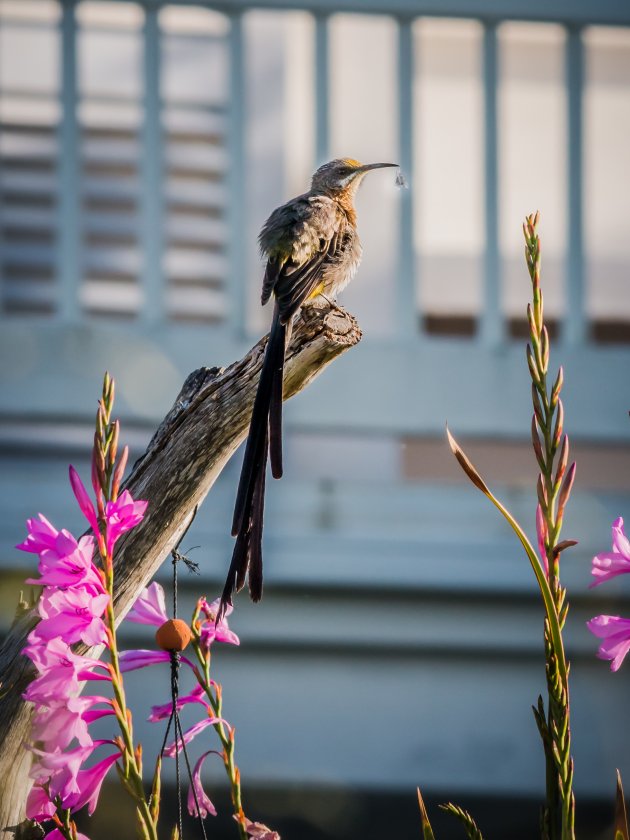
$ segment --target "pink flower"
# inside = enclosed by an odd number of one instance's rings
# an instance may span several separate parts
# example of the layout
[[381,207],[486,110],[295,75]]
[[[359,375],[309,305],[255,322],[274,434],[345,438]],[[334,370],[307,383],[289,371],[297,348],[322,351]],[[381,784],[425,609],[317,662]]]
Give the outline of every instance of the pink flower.
[[591,584],[591,588],[622,574],[630,573],[630,542],[625,533],[623,525],[623,518],[619,517],[612,523],[612,551],[599,553],[592,559],[592,574],[595,579]]
[[[165,662],[170,662],[170,652],[161,650],[146,650],[141,649],[133,650],[121,651],[119,655],[119,663],[121,672],[125,673],[130,671]],[[192,661],[181,655],[180,660],[192,668],[194,667]]]
[[[229,729],[229,724],[223,719],[216,717],[207,717],[196,723],[183,733],[184,743],[187,745],[202,731],[208,726],[218,723],[224,723]],[[174,757],[176,752],[175,745],[175,740],[164,749],[164,755],[170,757]],[[177,743],[177,752],[180,752],[182,747],[180,738]]]
[[31,736],[34,741],[43,743],[49,752],[57,748],[64,749],[76,738],[80,746],[92,746],[92,740],[88,731],[88,723],[83,714],[91,707],[106,698],[87,696],[63,698],[53,705],[41,706],[36,710],[31,729]]
[[107,529],[106,546],[108,553],[113,552],[114,545],[120,536],[141,522],[148,504],[148,501],[134,501],[129,491],[125,490],[115,502],[108,502],[105,511]]
[[[115,714],[113,708],[109,709],[91,709],[83,713],[83,718],[88,724],[103,717],[113,715]],[[97,702],[105,702],[112,705],[112,702],[106,698],[95,698]]]
[[43,822],[52,817],[56,811],[56,807],[50,799],[46,790],[40,785],[34,784],[28,795],[25,809],[26,815],[29,819],[37,820]]
[[152,625],[159,627],[168,620],[168,616],[166,612],[164,591],[159,583],[155,582],[143,590],[126,617],[127,620],[136,623]]
[[216,618],[219,609],[220,599],[216,598],[210,605],[204,597],[199,602],[200,610],[204,612],[207,620],[203,622],[201,630],[201,641],[204,646],[208,647],[215,641],[237,645],[241,645],[239,638],[235,633],[229,629],[227,618],[233,610],[232,604],[227,606],[224,616],[217,623]]
[[107,773],[116,760],[120,757],[120,753],[116,752],[102,760],[90,768],[81,770],[75,776],[79,791],[64,800],[64,806],[74,812],[79,810],[87,804],[90,817],[95,811],[103,782]]
[[[202,787],[200,775],[202,766],[206,757],[212,753],[220,755],[217,751],[211,750],[203,754],[197,761],[193,770],[192,781],[188,791],[187,804],[189,814],[193,816],[200,816],[203,820],[209,813],[216,817],[216,809]],[[197,803],[199,807],[199,811],[197,811]],[[195,802],[195,793],[196,797],[197,802]]]
[[[23,650],[23,654],[30,658],[41,675],[60,669],[71,669],[82,680],[94,678],[90,673],[91,668],[100,668],[107,671],[107,666],[99,660],[73,653],[68,643],[60,638],[53,639],[44,646],[32,639],[33,633],[29,637],[29,644]],[[66,671],[65,678],[69,678]]]
[[43,551],[55,548],[56,539],[59,533],[43,514],[39,513],[39,521],[35,519],[27,519],[27,525],[28,534],[26,540],[15,547],[23,551],[39,554]]
[[53,547],[41,549],[38,571],[42,577],[35,579],[27,579],[27,583],[44,586],[50,586],[66,588],[89,585],[100,592],[105,592],[100,573],[92,561],[95,540],[89,536],[81,537],[78,543],[70,532],[64,530],[58,534]]
[[[203,698],[204,690],[201,685],[197,685],[190,694],[183,696],[179,696],[177,700],[177,710],[179,711],[186,705],[193,703],[198,703],[202,705],[207,709],[210,708],[209,703]],[[160,705],[155,705],[151,707],[151,714],[148,719],[151,722],[156,722],[170,717],[172,709],[172,702],[168,702]]]
[[45,641],[60,637],[70,645],[82,640],[87,645],[92,646],[104,643],[107,639],[104,623],[101,618],[109,602],[109,597],[106,593],[95,594],[89,587],[63,590],[49,587],[44,590],[38,604],[38,611],[42,619],[31,635],[38,639]]
[[549,569],[547,553],[545,546],[545,542],[547,535],[547,528],[540,503],[536,510],[536,528],[539,554],[542,562],[546,577],[549,578]]
[[[50,832],[46,834],[43,840],[64,840],[64,835],[57,827]],[[89,840],[89,838],[84,834],[78,831],[76,835],[77,840]]]
[[281,840],[279,833],[273,831],[264,824],[250,821],[249,819],[245,818],[245,829],[249,837],[253,840]]
[[80,683],[85,680],[103,679],[110,680],[110,676],[94,674],[93,669],[100,669],[107,672],[107,667],[98,660],[74,654],[67,643],[59,638],[52,639],[46,645],[42,645],[32,632],[27,646],[22,653],[32,660],[39,673],[38,678],[31,682],[23,696],[25,699],[45,705],[65,697],[76,696],[80,690]]
[[87,746],[79,746],[72,750],[63,751],[58,748],[50,752],[31,747],[35,757],[29,776],[41,784],[46,780],[50,780],[50,797],[54,800],[56,796],[61,796],[63,801],[68,795],[79,791],[76,778],[81,766],[87,759],[93,751],[103,741],[96,741]]
[[611,660],[611,670],[617,672],[630,648],[630,619],[621,618],[617,616],[600,615],[587,622],[588,629],[597,637],[603,639],[597,654],[598,658]]
[[97,514],[91,499],[77,472],[73,466],[69,466],[69,474],[71,486],[80,508],[87,520],[97,538],[100,536],[100,532]]

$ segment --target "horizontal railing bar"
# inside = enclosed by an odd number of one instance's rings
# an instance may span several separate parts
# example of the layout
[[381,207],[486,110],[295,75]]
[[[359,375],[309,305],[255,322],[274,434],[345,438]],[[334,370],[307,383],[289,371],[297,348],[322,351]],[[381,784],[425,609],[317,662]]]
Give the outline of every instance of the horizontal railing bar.
[[[201,7],[227,14],[253,9],[302,10],[314,13],[338,13],[383,14],[408,17],[412,16],[451,17],[498,21],[513,20],[622,26],[630,25],[630,5],[624,0],[609,0],[599,3],[594,0],[563,0],[552,4],[542,0],[534,0],[525,6],[513,0],[479,0],[473,7],[469,0],[394,0],[390,4],[379,0],[302,0],[258,0],[254,3],[243,0],[224,0],[215,3],[208,0],[145,0],[145,5],[150,7],[172,5],[181,5]],[[20,27],[30,30],[56,30],[58,21],[41,21],[8,17],[0,18],[0,26]],[[113,34],[141,34],[141,26],[119,27],[97,24],[77,23],[77,30]],[[162,34],[198,39],[222,39],[214,33],[171,33],[166,30]],[[132,0],[112,0],[124,3]]]
[[[160,100],[160,107],[169,110],[177,110],[196,111],[224,116],[229,113],[229,103],[217,103],[207,102],[191,99],[179,99],[175,101],[161,95]],[[78,91],[76,99],[79,105],[83,103],[111,105],[135,105],[140,106],[144,103],[142,94],[134,95],[95,94]],[[10,87],[0,86],[0,97],[15,97],[35,102],[39,101],[48,102],[56,100],[61,95],[60,91],[41,92],[21,87]]]
[[[254,3],[249,0],[224,0],[217,2],[194,0],[168,0],[168,5],[182,5],[202,7],[228,14],[253,9],[302,10],[317,14],[351,13],[372,14],[407,17],[411,16],[452,17],[498,22],[502,20],[515,20],[583,24],[617,25],[622,26],[630,25],[630,5],[624,0],[558,0],[552,4],[545,0],[531,0],[526,6],[517,0],[479,0],[473,6],[469,0],[394,0],[387,2],[380,0],[301,0],[258,0]],[[166,6],[166,0],[145,0],[145,6]],[[129,0],[113,0],[117,2],[129,2]]]
[[[84,24],[78,24],[77,29],[79,34],[88,33],[92,33],[112,35],[131,35],[141,37],[142,33],[142,26],[132,27],[119,27],[100,24]],[[160,37],[167,37],[181,38],[194,41],[201,41],[206,42],[210,41],[223,42],[225,35],[212,32],[199,32],[173,31],[160,27]],[[154,8],[158,4],[147,4]],[[161,5],[167,6],[171,4],[166,2]],[[199,5],[194,3],[187,5]]]

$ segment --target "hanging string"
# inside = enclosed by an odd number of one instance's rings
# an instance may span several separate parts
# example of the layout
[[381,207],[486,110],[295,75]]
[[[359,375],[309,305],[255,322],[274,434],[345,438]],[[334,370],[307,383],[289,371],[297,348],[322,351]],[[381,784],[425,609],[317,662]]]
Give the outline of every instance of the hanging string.
[[[177,820],[179,840],[183,840],[183,825],[181,787],[179,759],[179,746],[178,741],[181,728],[178,724],[179,722],[179,716],[177,707],[178,693],[178,677],[180,658],[178,651],[170,651],[171,673],[171,685],[172,707],[171,715],[174,719],[175,731],[175,756],[177,803],[178,813]],[[174,560],[174,568],[176,571],[176,565]]]
[[[203,838],[207,840],[204,822],[201,813],[201,809],[194,783],[191,767],[180,719],[178,706],[180,655],[178,651],[170,650],[171,676],[171,690],[172,706],[159,756],[163,757],[171,727],[174,724],[175,738],[174,742],[177,797],[177,824],[180,840],[183,840],[183,814],[179,757],[180,747],[184,755],[188,777],[192,792],[197,816]],[[171,554],[173,569],[173,618],[177,619],[178,605],[178,563],[182,560],[190,571],[198,573],[198,565],[192,561],[178,550],[180,544],[191,525],[197,513],[196,506],[191,519],[176,546],[172,549]]]

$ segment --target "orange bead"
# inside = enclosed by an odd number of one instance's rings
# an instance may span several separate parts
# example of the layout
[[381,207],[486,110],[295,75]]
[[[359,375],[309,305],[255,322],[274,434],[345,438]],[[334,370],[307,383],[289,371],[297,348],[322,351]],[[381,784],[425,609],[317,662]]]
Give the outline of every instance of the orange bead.
[[191,640],[191,631],[188,625],[182,619],[170,619],[158,628],[155,638],[158,646],[162,649],[168,651],[183,651]]

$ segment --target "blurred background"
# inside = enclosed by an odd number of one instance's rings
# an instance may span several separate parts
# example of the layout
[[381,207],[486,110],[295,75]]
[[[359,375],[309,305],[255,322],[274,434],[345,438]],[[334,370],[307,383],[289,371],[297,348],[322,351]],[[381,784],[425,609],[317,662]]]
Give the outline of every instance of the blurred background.
[[[568,619],[578,836],[610,837],[616,766],[630,785],[629,668],[611,675],[583,622],[599,612],[630,615],[630,591],[622,579],[589,593],[590,557],[609,548],[611,520],[630,511],[630,7],[619,0],[532,1],[527,5],[510,0],[285,0],[188,3],[0,0],[0,555],[2,631],[6,631],[32,559],[12,548],[25,534],[24,520],[39,511],[78,534],[84,528],[66,479],[69,460],[87,477],[93,418],[105,368],[117,378],[117,411],[134,458],[140,455],[190,370],[237,360],[267,329],[270,313],[258,306],[262,269],[255,236],[272,208],[306,189],[314,167],[333,156],[399,161],[410,188],[399,190],[387,169],[367,178],[357,201],[364,256],[359,274],[340,301],[358,317],[365,339],[287,406],[286,477],[267,487],[265,600],[255,608],[241,595],[231,620],[242,647],[214,653],[214,677],[224,683],[225,715],[236,727],[246,811],[292,838],[418,837],[415,786],[422,786],[440,838],[463,836],[451,818],[435,815],[436,803],[450,798],[473,811],[487,837],[535,837],[544,787],[544,761],[530,706],[544,689],[542,614],[531,568],[503,521],[460,472],[444,441],[446,419],[491,484],[533,535],[536,467],[529,442],[530,400],[524,341],[530,285],[524,263],[521,223],[525,214],[540,209],[546,315],[554,337],[551,368],[564,364],[566,422],[579,475],[563,533],[580,544],[562,557],[572,608]],[[201,578],[182,577],[185,616],[198,594],[217,595],[232,551],[229,530],[239,467],[238,455],[217,481],[182,548],[201,564]],[[138,733],[152,756],[163,736],[143,719],[168,694],[169,674],[150,669],[128,679]],[[124,796],[113,782],[90,837],[125,837]],[[216,837],[234,837],[220,762],[208,769],[207,788],[224,814],[208,825]],[[136,624],[127,630],[123,646],[150,644]]]

